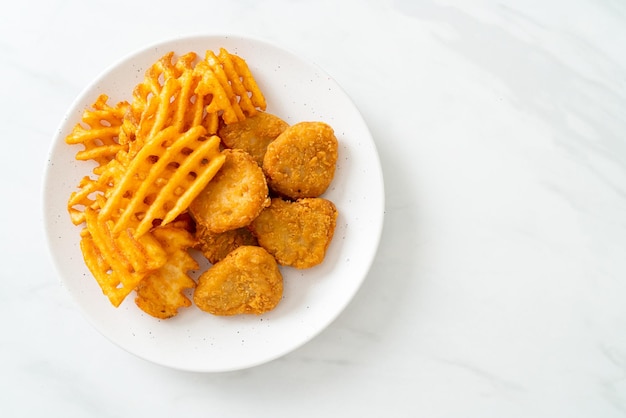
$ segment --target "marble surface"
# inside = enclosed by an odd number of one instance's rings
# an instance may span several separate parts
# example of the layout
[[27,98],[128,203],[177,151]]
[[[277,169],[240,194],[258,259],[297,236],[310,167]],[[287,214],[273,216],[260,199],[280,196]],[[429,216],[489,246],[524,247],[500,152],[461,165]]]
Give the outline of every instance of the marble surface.
[[[241,416],[484,417],[626,417],[626,11],[626,3],[619,1],[417,1],[196,1],[160,2],[28,0],[4,5],[0,20],[1,87],[0,134],[4,158],[0,168],[0,183],[4,204],[0,206],[0,415],[4,417]],[[278,360],[247,370],[215,374],[186,373],[153,365],[116,347],[89,325],[55,273],[44,238],[41,195],[45,162],[55,129],[73,100],[96,75],[123,56],[158,40],[196,33],[243,35],[262,38],[294,51],[317,63],[338,81],[360,109],[376,141],[385,177],[386,216],[379,250],[362,288],[341,316],[311,342]]]

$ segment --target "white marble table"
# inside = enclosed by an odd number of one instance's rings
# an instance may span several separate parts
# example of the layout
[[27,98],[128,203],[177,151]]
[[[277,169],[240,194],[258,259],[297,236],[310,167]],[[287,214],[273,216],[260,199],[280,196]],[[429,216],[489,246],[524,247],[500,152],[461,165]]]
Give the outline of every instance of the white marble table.
[[[0,124],[2,146],[0,234],[0,417],[172,416],[261,417],[323,416],[402,417],[625,417],[626,411],[626,3],[619,1],[297,1],[178,1],[170,11],[163,2],[117,1],[104,2],[27,0],[4,5],[0,20],[1,85]],[[297,52],[320,65],[344,87],[366,119],[378,148],[385,178],[386,216],[379,251],[361,290],[340,317],[310,343],[279,359],[248,370],[215,374],[185,373],[148,363],[118,348],[90,326],[56,276],[44,238],[40,197],[46,157],[55,128],[76,96],[97,74],[126,54],[159,40],[194,33],[232,33],[265,39]]]

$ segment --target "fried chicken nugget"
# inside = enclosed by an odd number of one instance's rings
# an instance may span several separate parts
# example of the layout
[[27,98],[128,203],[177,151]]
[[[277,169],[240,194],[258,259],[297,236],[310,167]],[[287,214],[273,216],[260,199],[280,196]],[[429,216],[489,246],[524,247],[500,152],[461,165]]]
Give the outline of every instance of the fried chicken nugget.
[[234,149],[227,149],[223,151],[225,158],[224,164],[214,177],[203,190],[192,202],[189,207],[189,211],[196,223],[203,226],[211,233],[219,233],[247,226],[270,202],[268,195],[269,191],[265,177],[261,169],[248,153],[242,150]]
[[260,112],[239,122],[221,126],[218,132],[218,135],[226,147],[236,149],[242,149],[250,154],[257,163],[261,166],[268,145],[273,141],[289,126],[287,122],[272,114],[264,112]]
[[247,228],[240,228],[215,234],[210,232],[204,227],[200,225],[197,229],[195,235],[197,241],[196,248],[202,252],[205,257],[211,264],[215,264],[223,259],[232,251],[240,246],[247,245],[258,246],[257,240]]
[[194,303],[202,310],[215,315],[225,316],[241,314],[262,314],[275,308],[281,300],[283,292],[283,278],[275,259],[263,248],[255,246],[240,246],[206,271],[199,277],[197,286],[193,294]]
[[338,213],[334,204],[329,200],[322,198],[303,198],[294,202],[278,198],[273,198],[269,207],[263,210],[259,216],[252,222],[249,228],[256,237],[260,245],[273,255],[280,265],[289,266],[301,269],[309,268],[319,264],[324,260],[326,252],[334,234]]
[[334,176],[338,155],[338,141],[332,128],[324,122],[308,122],[304,121],[290,126],[273,141],[268,146],[263,161],[262,167],[267,177],[269,188],[279,194],[294,200],[299,198],[312,197],[318,197],[324,193],[330,184]]

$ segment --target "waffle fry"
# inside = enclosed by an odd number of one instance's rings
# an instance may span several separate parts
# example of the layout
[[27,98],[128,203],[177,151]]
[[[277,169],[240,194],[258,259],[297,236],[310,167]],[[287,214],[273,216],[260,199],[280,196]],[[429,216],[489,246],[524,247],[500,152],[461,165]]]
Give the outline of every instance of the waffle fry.
[[187,249],[194,245],[195,240],[189,232],[183,229],[168,226],[156,228],[153,232],[154,237],[160,242],[167,255],[167,260],[165,264],[141,280],[137,286],[135,302],[137,306],[145,312],[156,318],[165,319],[175,316],[180,308],[191,306],[191,301],[184,293],[186,289],[192,289],[196,287],[195,281],[188,276],[187,271],[200,268],[198,264],[188,253]]
[[220,114],[224,123],[229,124],[244,120],[248,116],[256,114],[258,108],[262,110],[266,110],[266,101],[244,60],[234,55],[229,54],[223,47],[217,56],[211,51],[207,51],[205,59],[196,65],[196,72],[202,76],[196,89],[196,93],[206,96],[213,96],[205,111],[210,114]]
[[99,209],[99,202],[95,195],[104,191],[100,182],[88,176],[84,176],[81,180],[78,186],[79,191],[74,191],[70,196],[67,207],[70,215],[70,219],[74,225],[79,225],[85,222],[86,217],[84,212],[87,208],[94,210]]
[[240,57],[229,53],[223,48],[221,48],[218,58],[224,69],[235,92],[239,97],[239,104],[246,116],[253,116],[256,112],[256,108],[266,111],[266,101],[256,81],[252,75],[246,62]]
[[86,221],[84,211],[88,207],[94,210],[102,208],[108,197],[114,189],[114,185],[120,182],[124,175],[126,168],[119,160],[115,159],[104,165],[93,170],[97,175],[96,179],[85,175],[78,186],[79,190],[72,193],[68,202],[68,210],[72,221],[76,226]]
[[167,260],[167,255],[160,244],[152,234],[146,234],[137,240],[130,234],[113,235],[112,230],[112,222],[101,223],[97,221],[97,213],[89,208],[85,210],[87,233],[83,237],[80,244],[86,265],[94,276],[104,293],[113,305],[117,307],[148,273],[163,266]]
[[108,96],[104,95],[100,95],[90,109],[85,110],[82,116],[82,124],[77,124],[69,135],[65,138],[66,143],[71,145],[80,144],[84,145],[84,150],[80,151],[76,154],[75,158],[82,161],[93,160],[100,166],[104,165],[114,158],[118,151],[124,149],[124,145],[120,144],[118,140],[123,119],[129,106],[128,102],[120,102],[114,108],[107,104]]
[[183,55],[174,61],[174,53],[170,52],[164,56],[149,68],[143,81],[135,89],[131,106],[130,119],[135,124],[135,149],[139,149],[152,137],[159,131],[168,126],[176,126],[179,132],[199,124],[202,117],[203,98],[193,99],[196,79],[193,72],[193,64],[197,56],[194,52]]
[[151,229],[155,220],[160,219],[161,225],[165,225],[176,218],[203,189],[221,167],[225,158],[219,151],[219,138],[215,136],[208,139],[203,137],[204,127],[196,126],[180,136],[175,127],[169,127],[164,130],[142,149],[132,161],[124,177],[99,213],[99,222],[117,219],[113,232],[118,233],[129,228],[136,228],[135,235],[139,237]]
[[77,226],[85,221],[84,209],[88,207],[95,210],[99,209],[102,202],[101,198],[111,186],[119,180],[123,169],[115,157],[126,151],[127,146],[119,142],[119,138],[124,116],[129,107],[128,102],[120,102],[114,107],[107,105],[108,98],[106,95],[100,95],[92,107],[84,112],[82,116],[82,124],[77,124],[72,131],[66,138],[66,143],[71,145],[82,144],[85,148],[76,154],[76,159],[82,161],[93,160],[98,164],[93,170],[95,178],[87,176],[83,177],[78,186],[78,190],[72,193],[68,202],[68,209],[71,220]]

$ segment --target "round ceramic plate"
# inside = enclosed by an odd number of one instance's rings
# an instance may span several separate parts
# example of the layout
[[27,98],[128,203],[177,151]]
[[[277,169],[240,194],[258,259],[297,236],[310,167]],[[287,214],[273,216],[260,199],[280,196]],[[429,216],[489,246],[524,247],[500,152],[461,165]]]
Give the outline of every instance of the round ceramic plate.
[[[232,36],[196,36],[172,40],[153,45],[129,56],[109,68],[78,96],[59,126],[50,151],[45,182],[44,201],[45,222],[51,252],[62,281],[94,327],[114,343],[137,356],[165,366],[183,370],[210,372],[235,370],[255,366],[287,354],[313,338],[332,322],[352,299],[367,274],[377,249],[383,224],[384,198],[382,172],[373,139],[356,107],[332,78],[316,66],[282,49],[262,41]],[[111,305],[84,264],[79,245],[79,228],[71,223],[66,208],[67,199],[82,177],[89,174],[90,166],[73,158],[80,147],[66,145],[64,139],[81,117],[83,110],[89,107],[102,92],[108,95],[110,105],[122,100],[130,101],[133,87],[142,81],[146,69],[168,51],[179,54],[194,51],[202,57],[206,50],[218,51],[221,46],[245,59],[267,100],[267,111],[281,117],[291,124],[306,120],[325,121],[333,127],[339,141],[339,158],[335,177],[324,197],[334,202],[339,212],[334,238],[321,265],[305,270],[282,268],[284,280],[284,297],[274,310],[261,316],[247,315],[220,317],[204,313],[194,306],[180,310],[176,317],[159,321],[137,309],[132,293],[117,309]]]

